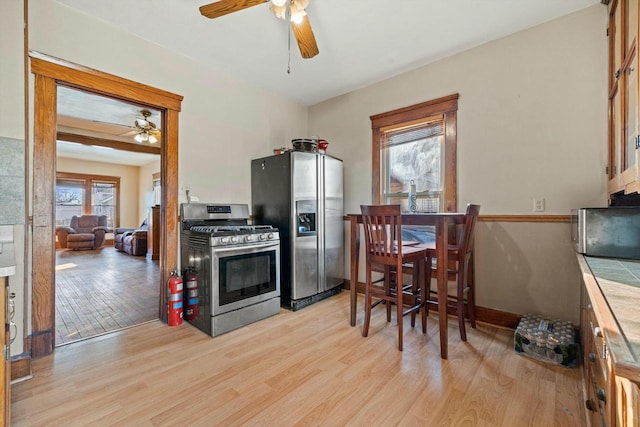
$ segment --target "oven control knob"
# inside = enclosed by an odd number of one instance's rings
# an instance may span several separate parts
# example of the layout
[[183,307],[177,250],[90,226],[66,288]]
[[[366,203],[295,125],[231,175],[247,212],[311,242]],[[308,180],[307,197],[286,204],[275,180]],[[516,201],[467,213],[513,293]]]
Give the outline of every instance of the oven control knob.
[[252,241],[252,239],[253,239],[251,235],[247,235],[246,237],[245,235],[245,241],[248,242]]
[[237,238],[236,236],[232,236],[231,238],[230,236],[230,243],[235,243],[237,242]]
[[267,239],[267,236],[264,234],[260,234],[259,236],[259,240],[263,240]]
[[228,242],[228,238],[226,237],[221,237],[220,239],[220,243],[223,244],[227,244]]
[[271,239],[275,238],[274,237],[273,233],[269,233],[267,236],[267,239],[271,240]]

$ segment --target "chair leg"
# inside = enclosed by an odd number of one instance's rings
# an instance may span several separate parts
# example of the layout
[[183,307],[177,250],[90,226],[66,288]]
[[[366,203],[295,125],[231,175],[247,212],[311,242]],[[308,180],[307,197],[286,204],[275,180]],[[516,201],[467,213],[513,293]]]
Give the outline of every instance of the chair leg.
[[367,265],[365,288],[365,316],[362,334],[363,337],[367,337],[370,323],[371,313],[372,298],[371,297],[370,286],[372,286],[372,276],[371,269],[370,265]]
[[[384,267],[384,283],[385,295],[390,298],[391,295],[391,270],[390,266],[386,265]],[[391,322],[391,304],[390,300],[385,300],[384,303],[386,307],[387,322]]]
[[402,280],[401,282],[402,274],[402,266],[398,265],[396,269],[396,302],[397,310],[398,332],[398,345],[399,351],[403,351],[403,303]]
[[464,282],[464,276],[466,275],[459,273],[457,280],[457,300],[456,304],[457,310],[457,316],[460,334],[462,341],[467,341],[465,325],[464,312],[464,288],[463,290]]
[[427,263],[423,260],[420,264],[421,267],[419,283],[420,283],[420,295],[421,305],[420,310],[421,314],[422,332],[425,333],[427,332],[427,325],[428,303],[428,288],[430,285],[430,265],[428,271],[426,265]]
[[[420,271],[421,267],[419,262],[414,262],[413,266],[412,285],[411,289],[412,297],[412,301],[411,305],[413,306],[417,305],[419,296],[418,295],[419,289],[421,288],[420,283]],[[414,328],[415,326],[416,313],[414,310],[411,314],[411,327]],[[420,302],[422,305],[422,300]]]
[[469,274],[467,280],[468,281],[467,288],[467,307],[469,315],[470,323],[472,328],[476,328],[475,305],[475,294],[474,289],[475,281],[474,268],[473,253],[469,262],[470,264],[468,268]]

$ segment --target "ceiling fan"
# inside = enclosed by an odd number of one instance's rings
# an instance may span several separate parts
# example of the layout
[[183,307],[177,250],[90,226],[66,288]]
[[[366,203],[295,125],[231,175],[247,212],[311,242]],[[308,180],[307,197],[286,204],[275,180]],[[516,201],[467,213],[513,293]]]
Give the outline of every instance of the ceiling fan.
[[154,123],[148,120],[152,113],[148,110],[144,109],[140,111],[143,118],[136,118],[134,122],[134,126],[138,131],[134,138],[137,142],[142,143],[148,142],[149,143],[157,143],[160,137],[160,132]]
[[117,133],[118,136],[125,137],[133,137],[134,140],[139,143],[149,143],[153,144],[159,141],[162,132],[157,128],[156,124],[148,120],[148,119],[152,114],[150,110],[144,109],[140,111],[141,117],[137,117],[134,121],[133,125],[125,125],[117,123],[107,122],[96,120],[90,120],[94,123],[107,124],[105,125],[123,127],[132,130],[122,133]]
[[201,6],[199,9],[202,15],[211,19],[216,18],[254,6],[265,3],[271,2],[270,10],[279,18],[284,20],[289,17],[291,24],[291,28],[297,41],[302,58],[311,59],[319,53],[315,38],[307,15],[305,10],[309,3],[309,0],[220,0],[216,2]]

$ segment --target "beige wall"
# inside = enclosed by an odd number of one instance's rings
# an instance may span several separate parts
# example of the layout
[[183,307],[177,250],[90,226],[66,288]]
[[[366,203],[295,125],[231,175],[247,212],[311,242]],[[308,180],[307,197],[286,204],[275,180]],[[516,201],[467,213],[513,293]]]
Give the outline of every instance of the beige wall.
[[555,223],[539,224],[535,223],[479,222],[476,233],[476,251],[477,303],[482,306],[517,314],[534,313],[571,321],[578,325],[579,315],[580,278],[575,252],[570,242],[570,225],[566,223]]
[[24,139],[25,116],[24,111],[24,86],[23,79],[24,69],[23,52],[24,48],[23,37],[23,7],[20,1],[2,1],[0,17],[0,51],[2,60],[0,62],[0,93],[3,97],[0,101],[0,136],[19,139]]
[[71,158],[57,157],[57,172],[63,172],[120,177],[120,227],[135,227],[141,224],[138,220],[140,216],[139,207],[140,192],[139,194],[140,167],[115,164],[82,160]]
[[[603,206],[606,202],[605,169],[606,155],[606,6],[595,6],[444,59],[432,64],[316,105],[310,108],[309,132],[329,140],[331,154],[343,159],[345,166],[345,213],[358,212],[360,204],[371,202],[371,124],[369,116],[454,93],[460,93],[458,116],[458,206],[461,211],[468,202],[481,204],[481,214],[533,214],[533,198],[545,197],[547,214],[569,214],[571,208],[582,206]],[[478,303],[486,307],[519,313],[530,311],[578,320],[577,270],[574,257],[568,242],[568,224],[503,224],[482,224],[478,233]],[[555,300],[549,305],[538,304],[546,298]]]

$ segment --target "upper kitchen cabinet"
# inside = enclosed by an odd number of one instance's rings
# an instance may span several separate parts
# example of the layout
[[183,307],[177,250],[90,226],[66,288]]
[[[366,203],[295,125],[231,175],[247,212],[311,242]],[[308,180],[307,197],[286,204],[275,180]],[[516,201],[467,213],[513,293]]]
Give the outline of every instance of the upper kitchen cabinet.
[[640,139],[638,125],[638,25],[638,0],[613,0],[609,6],[609,26],[608,30],[609,44],[609,112],[608,141],[609,147],[608,176],[609,180],[608,187],[609,194],[621,192],[628,193],[638,192],[640,188],[640,170],[638,166],[638,147],[640,147]]

